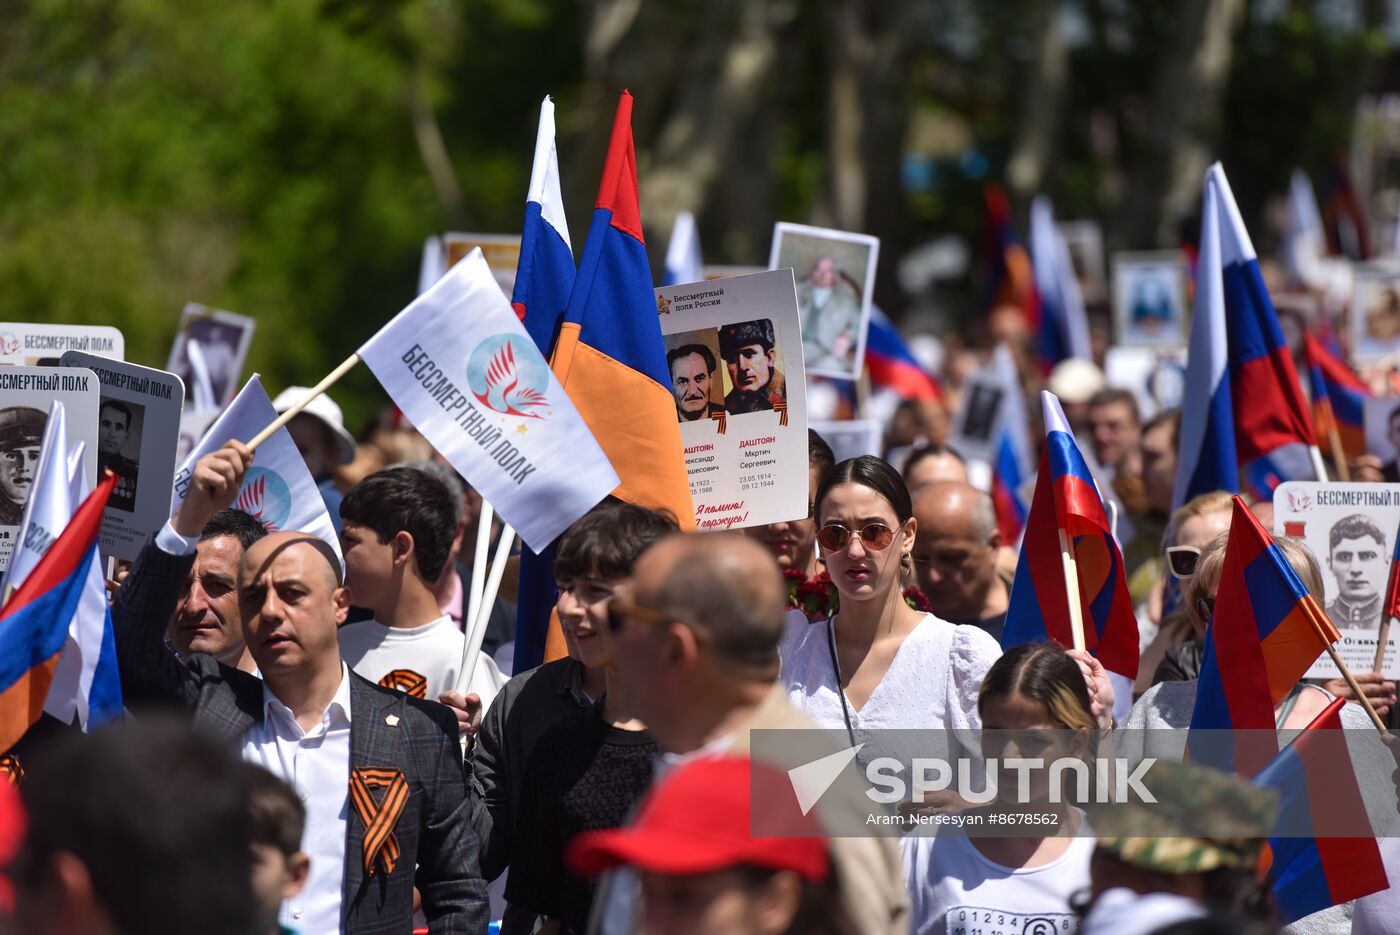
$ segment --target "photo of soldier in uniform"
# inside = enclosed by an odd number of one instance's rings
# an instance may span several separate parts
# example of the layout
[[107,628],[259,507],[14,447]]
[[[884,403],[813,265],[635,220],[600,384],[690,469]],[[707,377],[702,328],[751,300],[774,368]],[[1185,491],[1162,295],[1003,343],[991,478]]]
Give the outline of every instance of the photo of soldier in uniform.
[[34,481],[34,472],[39,459],[43,434],[48,414],[36,408],[21,406],[0,409],[0,525],[17,525],[22,521],[23,510]]
[[[193,409],[218,408],[227,404],[239,389],[242,373],[256,322],[253,318],[189,303],[184,310],[180,327],[165,370],[180,376]],[[192,361],[189,345],[192,341],[197,345],[202,368],[196,368]],[[207,400],[201,398],[206,387],[212,398]],[[201,381],[201,376],[207,376],[207,383]]]
[[724,398],[724,407],[729,414],[734,415],[773,410],[778,406],[786,404],[786,386],[773,324],[769,318],[723,325],[718,329],[720,352],[725,366],[727,391]]
[[98,438],[98,469],[100,477],[108,469],[119,478],[109,501],[109,508],[130,512],[134,511],[139,467],[144,407],[129,402],[103,398],[99,407]]
[[1327,615],[1339,629],[1376,629],[1380,626],[1383,600],[1390,570],[1391,549],[1386,535],[1376,522],[1364,514],[1351,514],[1337,521],[1328,532],[1327,566],[1337,582],[1335,597],[1326,604]]

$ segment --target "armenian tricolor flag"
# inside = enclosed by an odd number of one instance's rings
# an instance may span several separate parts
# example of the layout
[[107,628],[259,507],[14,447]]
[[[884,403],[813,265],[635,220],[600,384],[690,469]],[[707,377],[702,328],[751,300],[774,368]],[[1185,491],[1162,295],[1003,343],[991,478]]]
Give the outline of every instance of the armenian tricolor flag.
[[[553,103],[548,97],[542,102],[512,304],[538,348],[547,360],[551,355],[577,274],[562,199],[557,152]],[[523,672],[543,663],[550,618],[557,599],[553,568],[554,544],[538,554],[522,544],[518,587],[514,671]]]
[[110,473],[76,511],[69,524],[0,612],[0,751],[11,748],[40,716],[87,579],[107,502],[118,480]]
[[1331,453],[1331,440],[1334,434],[1340,443],[1343,457],[1352,458],[1365,454],[1364,414],[1365,402],[1372,394],[1356,374],[1340,359],[1328,351],[1319,340],[1309,333],[1304,335],[1304,348],[1307,361],[1315,431],[1319,444]]
[[1031,329],[1038,329],[1040,324],[1040,299],[1036,288],[1034,272],[1029,253],[1014,229],[1009,200],[1003,187],[991,183],[984,190],[987,226],[984,231],[983,255],[987,268],[987,299],[985,303],[987,313],[999,306],[1010,305],[1019,308]]
[[1253,784],[1279,792],[1280,809],[1268,850],[1267,879],[1285,925],[1319,911],[1387,888],[1389,884],[1376,839],[1371,829],[1339,717],[1346,700],[1337,698],[1259,773]]
[[558,378],[622,480],[614,494],[638,505],[669,508],[684,529],[695,527],[679,425],[677,421],[641,223],[631,120],[633,97],[624,90],[618,104],[593,219],[552,362]]
[[[1042,391],[1046,439],[1011,596],[1002,645],[1004,649],[1024,643],[1052,640],[1067,648],[1073,645],[1069,600],[1077,601],[1083,615],[1085,648],[1109,671],[1135,679],[1139,661],[1138,627],[1128,591],[1121,552],[1113,536],[1104,505],[1056,396]],[[1077,570],[1077,594],[1069,595],[1062,543],[1068,546]]]
[[1240,496],[1236,496],[1217,596],[1205,640],[1191,730],[1242,730],[1231,750],[1214,744],[1208,752],[1202,743],[1188,743],[1194,759],[1251,777],[1277,752],[1245,743],[1256,730],[1272,736],[1276,727],[1274,709],[1295,686],[1326,646],[1340,639],[1340,634]]

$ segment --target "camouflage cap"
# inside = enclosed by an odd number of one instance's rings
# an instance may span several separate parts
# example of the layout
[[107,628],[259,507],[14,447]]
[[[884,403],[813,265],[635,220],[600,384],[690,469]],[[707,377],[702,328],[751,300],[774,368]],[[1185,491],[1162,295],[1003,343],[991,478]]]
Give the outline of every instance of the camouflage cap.
[[[1128,863],[1157,872],[1175,874],[1203,873],[1219,868],[1252,868],[1273,827],[1279,807],[1276,791],[1256,788],[1238,776],[1195,764],[1162,760],[1154,764],[1145,783],[1157,801],[1154,805],[1137,802],[1085,805],[1086,814],[1098,840],[1098,846]],[[1192,834],[1205,827],[1213,829],[1210,835]]]
[[41,441],[47,420],[47,414],[42,410],[30,407],[17,406],[0,410],[0,449],[7,450],[28,446],[38,445]]
[[719,340],[721,356],[727,359],[734,359],[742,347],[755,344],[761,345],[765,350],[771,350],[775,345],[774,330],[771,320],[762,319],[724,325],[719,328]]

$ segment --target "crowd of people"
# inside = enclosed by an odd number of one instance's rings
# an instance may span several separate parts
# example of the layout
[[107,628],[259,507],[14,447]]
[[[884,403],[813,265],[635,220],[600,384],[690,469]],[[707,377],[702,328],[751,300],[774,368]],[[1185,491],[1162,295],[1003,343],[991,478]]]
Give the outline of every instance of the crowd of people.
[[[1088,393],[1062,392],[1066,412],[1127,509],[1134,535],[1124,554],[1141,626],[1142,664],[1125,724],[1114,722],[1115,686],[1094,656],[1045,642],[1001,649],[1017,551],[1000,533],[994,503],[946,437],[947,419],[909,403],[890,425],[903,464],[868,455],[838,461],[819,433],[809,432],[808,517],[736,532],[685,534],[669,512],[607,498],[561,536],[554,559],[561,657],[511,677],[515,570],[492,610],[476,667],[462,680],[465,573],[472,565],[482,498],[407,425],[385,425],[354,446],[328,398],[289,424],[338,527],[344,562],[322,538],[294,531],[272,532],[233,505],[253,456],[235,440],[201,459],[180,509],[113,586],[111,609],[128,721],[87,736],[44,718],[5,760],[14,785],[0,786],[0,859],[6,867],[10,931],[44,933],[458,933],[682,932],[686,933],[1271,932],[1281,925],[1257,866],[1274,817],[1274,800],[1242,779],[1204,766],[1171,761],[1163,775],[1181,819],[1103,812],[1032,787],[1029,805],[1054,820],[1016,835],[849,833],[871,802],[844,778],[814,806],[795,812],[787,763],[756,735],[823,728],[823,750],[851,749],[859,766],[893,750],[901,731],[946,730],[984,756],[976,730],[1044,733],[1044,755],[1081,756],[1115,731],[1187,726],[1229,533],[1231,497],[1216,491],[1169,511],[1178,416],[1170,411],[1143,424],[1133,394],[1101,386]],[[1387,890],[1297,921],[1290,932],[1388,932],[1398,900]],[[1296,686],[1275,709],[1280,733],[1304,726],[1347,686],[1339,680]],[[974,816],[1013,806],[1002,793],[988,803],[947,795],[899,801],[892,812]],[[1318,561],[1298,539],[1276,539],[1303,584],[1322,593]],[[1142,731],[1138,755],[1181,761],[1184,731]],[[1360,683],[1384,717],[1396,711],[1395,683],[1371,672]],[[1200,813],[1222,815],[1219,834],[1202,832]],[[1366,714],[1348,704],[1343,722],[1367,729]],[[1385,845],[1388,870],[1400,873],[1400,852]],[[1394,815],[1395,789],[1378,795]]]

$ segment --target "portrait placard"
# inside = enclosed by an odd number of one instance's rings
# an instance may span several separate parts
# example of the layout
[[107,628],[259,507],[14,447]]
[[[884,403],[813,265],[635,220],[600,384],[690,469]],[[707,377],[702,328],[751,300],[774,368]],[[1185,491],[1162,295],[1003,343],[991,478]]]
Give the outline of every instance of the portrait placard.
[[1108,294],[1104,258],[1104,244],[1101,226],[1096,220],[1063,220],[1056,225],[1069,253],[1072,267],[1085,302],[1094,303],[1104,300]]
[[1357,266],[1350,310],[1351,358],[1357,362],[1374,361],[1400,350],[1400,271],[1376,265]]
[[803,346],[803,359],[807,372],[847,380],[857,380],[862,369],[880,240],[867,235],[781,222],[775,225],[769,264],[769,269],[793,268],[795,277]]
[[[183,309],[179,328],[165,369],[180,378],[192,403],[192,409],[220,408],[228,404],[241,386],[241,377],[257,321],[249,317],[188,302]],[[203,400],[205,385],[213,399]],[[191,353],[190,343],[197,344],[198,352]],[[207,384],[201,380],[207,373]]]
[[117,360],[124,360],[124,337],[121,331],[112,326],[10,322],[0,322],[0,364],[34,366],[38,365],[55,366],[62,355],[69,350],[81,351]]
[[664,287],[655,290],[672,391],[681,430],[698,529],[709,530],[752,526],[804,518],[808,511],[807,419],[802,344],[793,271],[784,269],[716,281]]
[[1178,347],[1185,345],[1187,309],[1187,267],[1180,254],[1173,250],[1135,253],[1118,253],[1113,256],[1113,305],[1116,335],[1119,343],[1125,345]]
[[66,453],[78,442],[84,442],[83,469],[89,482],[95,484],[97,469],[97,429],[100,386],[97,376],[91,370],[74,368],[13,366],[0,368],[0,569],[7,565],[17,537],[25,503],[31,491],[51,403],[56,399],[64,404],[66,432],[65,455],[58,463],[66,463]]
[[[1396,532],[1400,527],[1400,484],[1334,483],[1291,481],[1279,485],[1274,494],[1275,534],[1301,538],[1316,558],[1322,574],[1324,595],[1314,595],[1343,636],[1335,646],[1343,662],[1354,672],[1372,672],[1391,571]],[[1392,624],[1382,670],[1388,678],[1400,675],[1396,646],[1400,636],[1400,625]],[[1324,652],[1306,674],[1313,678],[1339,678],[1335,665]]]
[[104,515],[100,541],[102,555],[131,561],[168,518],[184,392],[183,383],[172,373],[128,363],[112,361],[77,352],[67,352],[62,359],[62,366],[86,368],[96,374],[101,387],[97,430],[98,471],[110,469],[119,477]]

